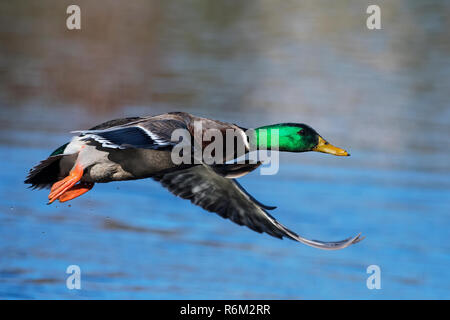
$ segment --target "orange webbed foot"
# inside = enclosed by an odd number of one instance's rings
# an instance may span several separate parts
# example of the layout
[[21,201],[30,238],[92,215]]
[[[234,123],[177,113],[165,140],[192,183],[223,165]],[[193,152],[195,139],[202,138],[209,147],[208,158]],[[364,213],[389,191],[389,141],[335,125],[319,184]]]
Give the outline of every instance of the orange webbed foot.
[[82,178],[83,174],[83,169],[81,165],[77,164],[76,164],[74,168],[73,168],[68,176],[61,180],[53,184],[51,191],[48,197],[49,201],[48,204],[51,204],[53,202],[70,189]]
[[65,202],[73,199],[82,195],[92,189],[94,185],[94,183],[86,182],[80,182],[69,189],[62,194],[58,199],[61,202]]

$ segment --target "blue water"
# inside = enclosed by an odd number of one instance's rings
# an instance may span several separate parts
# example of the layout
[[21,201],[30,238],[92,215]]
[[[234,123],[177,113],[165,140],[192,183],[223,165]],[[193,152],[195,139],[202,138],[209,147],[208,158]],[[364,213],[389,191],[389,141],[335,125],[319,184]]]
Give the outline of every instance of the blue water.
[[[38,159],[45,158],[48,150],[4,144],[0,149],[2,164],[0,192],[0,231],[2,239],[0,246],[0,296],[4,298],[101,298],[234,299],[247,298],[254,299],[353,298],[362,299],[385,298],[449,298],[450,287],[448,266],[450,262],[447,226],[449,222],[449,174],[440,172],[422,172],[412,169],[389,170],[382,168],[365,168],[358,165],[368,156],[352,149],[353,156],[342,160],[319,154],[283,155],[281,171],[276,176],[262,176],[255,172],[242,179],[242,183],[258,199],[279,208],[273,213],[283,223],[306,237],[330,240],[343,238],[362,232],[367,238],[360,243],[338,252],[321,251],[287,240],[281,241],[235,225],[173,196],[152,180],[98,184],[91,192],[67,204],[45,205],[47,191],[30,191],[22,183],[24,174]],[[65,269],[72,264],[79,265],[82,273],[82,290],[67,290]],[[366,286],[366,268],[373,264],[381,267],[382,290],[369,290]]]
[[[448,4],[437,2],[394,1],[383,3],[383,31],[372,32],[365,29],[365,5],[360,1],[331,5],[327,2],[257,2],[228,5],[200,1],[189,4],[138,2],[124,10],[119,3],[108,8],[115,23],[101,18],[105,8],[90,3],[84,31],[76,36],[55,28],[64,9],[45,1],[31,8],[4,3],[0,9],[15,20],[3,17],[0,39],[9,49],[0,51],[0,289],[0,298],[13,299],[440,299],[450,299],[450,250],[448,227],[450,223],[450,88],[449,42],[447,30],[442,30],[444,12],[450,12]],[[29,169],[70,138],[70,131],[89,127],[117,117],[155,114],[178,110],[252,127],[281,122],[306,122],[332,143],[350,151],[351,157],[335,157],[319,153],[281,154],[281,170],[274,176],[261,176],[258,170],[239,180],[258,201],[279,207],[272,214],[285,225],[308,239],[339,240],[363,232],[364,241],[340,251],[322,251],[288,240],[279,240],[234,224],[170,194],[157,183],[149,179],[96,185],[92,191],[66,204],[46,205],[48,190],[31,191],[22,183]],[[66,267],[77,264],[81,270],[81,290],[68,290]],[[381,289],[368,290],[366,283],[370,264],[381,268]]]

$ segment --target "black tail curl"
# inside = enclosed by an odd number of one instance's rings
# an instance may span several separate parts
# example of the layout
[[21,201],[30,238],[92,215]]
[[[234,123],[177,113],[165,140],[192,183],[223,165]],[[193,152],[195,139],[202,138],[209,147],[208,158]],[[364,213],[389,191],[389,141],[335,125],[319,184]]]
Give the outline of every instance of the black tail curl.
[[31,169],[24,183],[27,184],[31,184],[30,188],[37,189],[50,188],[52,184],[59,180],[60,168],[59,164],[61,159],[64,155],[60,154],[51,156],[45,160],[41,161],[38,165]]

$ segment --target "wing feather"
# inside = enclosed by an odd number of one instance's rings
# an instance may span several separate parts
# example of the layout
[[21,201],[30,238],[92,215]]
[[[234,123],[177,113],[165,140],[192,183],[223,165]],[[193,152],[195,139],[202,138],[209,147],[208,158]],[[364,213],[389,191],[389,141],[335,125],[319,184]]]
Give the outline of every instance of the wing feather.
[[174,146],[177,142],[171,140],[172,132],[177,129],[187,129],[186,124],[181,121],[172,119],[166,120],[161,120],[143,119],[116,126],[94,130],[90,130],[74,131],[74,133],[79,133],[83,140],[92,140],[96,141],[106,148],[115,148],[119,149],[134,148],[159,149],[163,149]]
[[244,225],[253,230],[260,233],[264,232],[272,236],[279,238],[285,237],[320,249],[335,250],[344,248],[361,240],[360,235],[340,241],[328,242],[306,239],[298,235],[281,224],[272,216],[249,194],[233,179],[228,179],[215,173],[212,169],[204,165],[199,165],[191,168],[171,172],[154,176],[153,178],[158,181],[172,193],[182,198],[186,199],[208,211],[217,213],[222,217],[230,220],[239,225]]

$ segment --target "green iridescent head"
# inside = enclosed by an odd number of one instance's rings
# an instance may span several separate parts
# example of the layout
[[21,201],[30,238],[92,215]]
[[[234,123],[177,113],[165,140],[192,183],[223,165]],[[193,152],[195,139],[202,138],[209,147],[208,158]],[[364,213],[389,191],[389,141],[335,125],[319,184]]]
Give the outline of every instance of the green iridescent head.
[[278,149],[279,151],[296,152],[301,152],[314,151],[327,153],[339,156],[349,156],[348,152],[340,148],[333,146],[324,139],[312,128],[306,124],[294,123],[281,123],[283,124],[278,124],[261,127],[255,129],[256,145],[258,149]]

